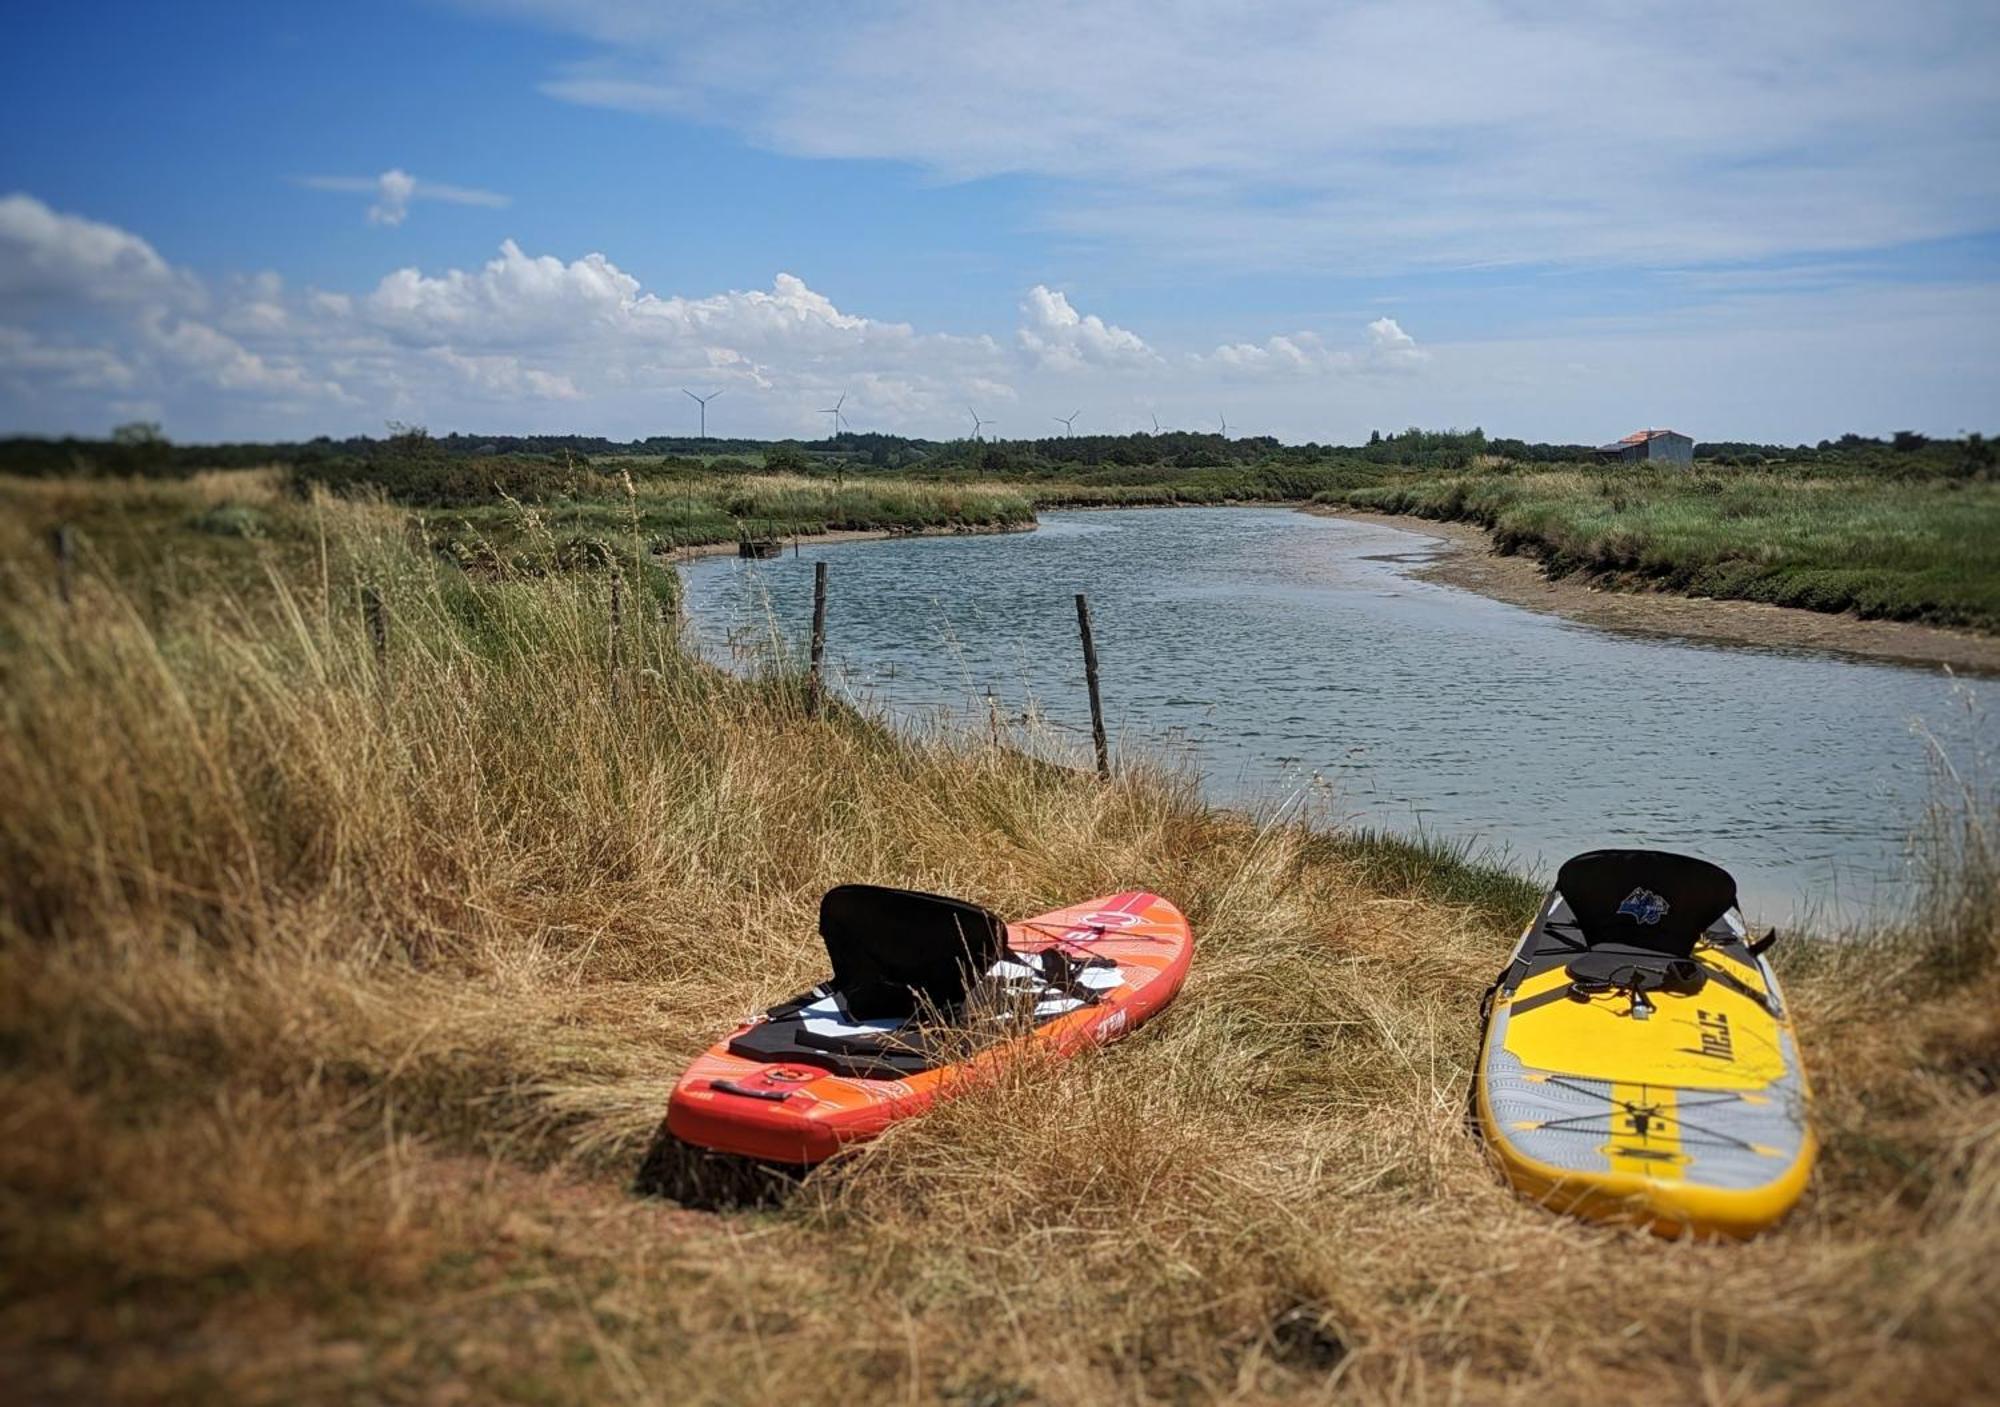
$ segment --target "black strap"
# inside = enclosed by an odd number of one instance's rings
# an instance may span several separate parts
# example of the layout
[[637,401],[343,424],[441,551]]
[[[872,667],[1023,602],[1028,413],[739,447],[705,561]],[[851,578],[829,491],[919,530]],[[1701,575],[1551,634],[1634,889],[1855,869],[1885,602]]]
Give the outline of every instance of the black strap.
[[[1574,922],[1550,920],[1542,925],[1538,936],[1544,935],[1557,941],[1561,946],[1561,951],[1585,951],[1591,945],[1580,924]],[[1538,945],[1535,955],[1539,956],[1549,950]],[[1574,930],[1574,937],[1560,931],[1562,929]]]
[[1032,954],[1012,954],[1014,959],[1037,973],[1046,985],[1057,992],[1087,1005],[1098,1005],[1103,999],[1103,995],[1080,981],[1080,974],[1089,968],[1116,966],[1110,959],[1093,955],[1080,961],[1059,947],[1052,945]]
[[1760,956],[1775,944],[1778,937],[1778,931],[1773,927],[1761,938],[1749,944],[1747,950],[1752,956]]
[[1733,991],[1757,1003],[1764,1011],[1775,1019],[1782,1019],[1782,1014],[1776,1003],[1767,994],[1752,987],[1718,964],[1697,961],[1707,975]]
[[1640,952],[1593,949],[1574,958],[1565,969],[1578,993],[1620,991],[1634,994],[1660,992],[1677,995],[1694,995],[1700,990],[1709,969],[1694,960]]

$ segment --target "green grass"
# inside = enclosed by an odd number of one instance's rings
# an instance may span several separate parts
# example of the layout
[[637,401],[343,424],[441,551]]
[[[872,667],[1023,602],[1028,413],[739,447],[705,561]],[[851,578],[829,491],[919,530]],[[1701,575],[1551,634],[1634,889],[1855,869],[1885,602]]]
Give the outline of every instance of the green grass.
[[1803,476],[1780,471],[1701,467],[1692,471],[1622,466],[1523,473],[1506,467],[1327,493],[1320,500],[1375,511],[1478,523],[1490,530],[1500,551],[1536,555],[1554,576],[1585,572],[1619,583],[1823,611],[2000,630],[2000,483],[1954,479],[1900,480],[1877,474]]
[[[994,530],[1032,526],[1035,508],[1027,495],[1012,487],[879,479],[838,481],[789,475],[678,475],[629,479],[597,476],[586,493],[545,503],[534,511],[539,521],[558,538],[588,536],[610,541],[630,541],[636,536],[654,552],[737,540],[745,536],[794,536],[846,530],[911,531]],[[523,519],[520,505],[505,502],[440,511],[431,520],[440,530],[473,532],[504,540],[517,533]]]
[[1488,854],[1473,842],[1446,840],[1361,828],[1318,837],[1312,842],[1355,866],[1365,884],[1385,895],[1464,907],[1504,931],[1518,927],[1534,916],[1543,893],[1540,885],[1503,866],[1503,857]]

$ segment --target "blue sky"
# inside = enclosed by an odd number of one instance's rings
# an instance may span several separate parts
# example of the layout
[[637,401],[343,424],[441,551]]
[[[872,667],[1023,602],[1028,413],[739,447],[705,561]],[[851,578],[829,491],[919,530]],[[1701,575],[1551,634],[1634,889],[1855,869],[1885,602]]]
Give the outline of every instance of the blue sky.
[[1079,430],[1230,424],[1295,439],[1355,440],[1374,427],[1483,424],[1491,433],[1587,442],[1662,423],[1708,438],[1812,440],[1846,430],[2000,430],[2000,12],[1978,2],[1521,6],[1513,3],[1181,4],[642,4],[629,0],[462,0],[461,4],[16,4],[4,19],[8,140],[0,145],[0,430],[87,432],[146,417],[181,439],[374,431],[391,418],[443,429],[640,434],[688,430],[683,385],[724,392],[711,424],[727,433],[810,434],[842,391],[858,428],[954,434],[973,403],[1007,435],[1040,435],[1080,406]]

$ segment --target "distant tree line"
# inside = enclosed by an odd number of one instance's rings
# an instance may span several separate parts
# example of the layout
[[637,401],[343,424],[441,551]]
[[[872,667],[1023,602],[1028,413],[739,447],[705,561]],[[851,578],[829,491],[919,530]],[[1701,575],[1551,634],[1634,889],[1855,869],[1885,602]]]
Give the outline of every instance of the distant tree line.
[[[1274,438],[1187,431],[1017,439],[936,441],[872,432],[847,432],[817,440],[766,441],[663,436],[621,441],[582,435],[487,436],[458,434],[432,436],[420,427],[392,424],[385,435],[295,441],[176,445],[153,424],[132,423],[104,439],[17,437],[0,439],[0,472],[26,476],[83,475],[178,477],[205,469],[285,465],[299,485],[318,483],[343,493],[369,486],[402,503],[440,507],[494,501],[502,494],[526,501],[599,492],[615,468],[642,478],[763,471],[839,477],[902,473],[949,479],[1044,480],[1092,485],[1197,485],[1218,493],[1225,482],[1244,484],[1261,496],[1345,486],[1387,473],[1507,472],[1531,466],[1595,463],[1591,446],[1488,438],[1482,429],[1375,431],[1363,445],[1285,444]],[[1991,478],[1996,470],[1994,443],[1976,434],[1954,441],[1903,430],[1885,439],[1849,434],[1806,446],[1703,441],[1695,458],[1714,466],[1769,469],[1798,474],[1863,473],[1899,478]]]

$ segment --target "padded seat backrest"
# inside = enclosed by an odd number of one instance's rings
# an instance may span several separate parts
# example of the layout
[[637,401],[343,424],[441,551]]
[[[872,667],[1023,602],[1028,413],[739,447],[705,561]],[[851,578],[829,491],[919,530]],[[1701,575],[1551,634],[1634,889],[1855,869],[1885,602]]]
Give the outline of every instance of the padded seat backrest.
[[1728,871],[1701,859],[1665,852],[1641,850],[1598,850],[1579,855],[1566,862],[1558,873],[1556,887],[1566,901],[1587,943],[1622,945],[1685,959],[1702,933],[1737,903],[1736,883]]
[[833,983],[853,1016],[864,1019],[912,1015],[921,1000],[942,1009],[962,1003],[970,984],[1006,951],[1006,926],[998,916],[977,905],[949,897],[869,885],[843,885],[830,890],[821,901],[820,931],[833,967]]

